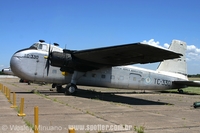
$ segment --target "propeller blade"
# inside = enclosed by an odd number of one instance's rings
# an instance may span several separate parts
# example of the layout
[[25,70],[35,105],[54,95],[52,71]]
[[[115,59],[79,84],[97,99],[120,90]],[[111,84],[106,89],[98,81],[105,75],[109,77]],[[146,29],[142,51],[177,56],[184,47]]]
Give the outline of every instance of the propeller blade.
[[51,44],[49,44],[48,57],[46,63],[45,69],[47,69],[47,77],[49,73],[50,62],[50,58],[52,50],[51,49]]

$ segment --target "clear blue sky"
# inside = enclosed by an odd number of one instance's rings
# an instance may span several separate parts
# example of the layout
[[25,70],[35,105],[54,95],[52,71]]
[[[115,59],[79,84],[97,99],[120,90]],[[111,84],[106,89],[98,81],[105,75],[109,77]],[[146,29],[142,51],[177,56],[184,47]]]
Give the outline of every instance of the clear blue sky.
[[[40,39],[44,39],[47,42],[56,42],[60,44],[60,46],[64,48],[66,44],[68,49],[74,49],[78,50],[99,47],[115,45],[135,42],[148,41],[151,39],[162,46],[166,43],[170,44],[172,39],[177,39],[185,41],[190,46],[190,50],[187,52],[188,56],[188,73],[193,74],[200,73],[200,4],[200,0],[119,0],[0,0],[0,68],[1,69],[9,66],[10,59],[13,53],[20,49],[28,47]],[[144,68],[156,69],[155,63],[154,65],[145,65]]]

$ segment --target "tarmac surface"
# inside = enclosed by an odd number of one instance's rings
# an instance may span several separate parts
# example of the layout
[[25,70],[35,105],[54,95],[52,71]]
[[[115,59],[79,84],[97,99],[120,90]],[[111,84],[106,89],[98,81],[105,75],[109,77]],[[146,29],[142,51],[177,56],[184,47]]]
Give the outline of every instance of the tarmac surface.
[[[144,133],[200,133],[200,109],[195,109],[192,107],[193,103],[200,100],[200,95],[192,95],[169,93],[149,92],[143,93],[140,91],[123,90],[106,88],[78,86],[79,90],[75,96],[66,96],[62,93],[58,93],[54,91],[50,91],[52,85],[48,84],[47,85],[33,84],[29,85],[26,83],[19,83],[19,78],[0,77],[0,83],[9,88],[11,91],[16,93],[17,103],[18,108],[10,108],[11,104],[7,99],[5,95],[0,90],[0,133],[33,133],[32,128],[34,124],[34,107],[38,105],[39,111],[39,133],[67,133],[69,128],[73,127],[76,129],[76,133],[96,133],[105,132],[110,133],[114,132],[121,133],[136,133],[134,127],[140,128],[144,127]],[[19,110],[21,97],[25,99],[24,104],[24,112],[27,116],[21,117],[17,116]]]

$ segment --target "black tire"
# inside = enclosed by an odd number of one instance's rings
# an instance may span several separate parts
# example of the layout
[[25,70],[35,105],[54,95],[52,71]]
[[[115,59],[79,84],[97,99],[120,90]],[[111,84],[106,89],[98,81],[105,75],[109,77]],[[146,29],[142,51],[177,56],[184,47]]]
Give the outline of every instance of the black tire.
[[[65,95],[74,95],[75,94],[77,90],[77,86],[75,84],[71,83],[67,85],[66,88]],[[74,88],[73,93],[71,90],[70,92],[70,87],[73,87]]]
[[185,92],[181,89],[180,89],[177,91],[181,94],[183,94]]

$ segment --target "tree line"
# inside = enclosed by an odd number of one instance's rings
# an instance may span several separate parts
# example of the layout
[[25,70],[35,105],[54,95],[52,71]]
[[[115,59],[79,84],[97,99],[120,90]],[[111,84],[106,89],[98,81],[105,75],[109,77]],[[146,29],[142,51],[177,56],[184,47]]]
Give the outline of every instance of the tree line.
[[200,74],[194,74],[192,75],[188,75],[188,77],[193,77],[197,78],[198,77],[199,79],[200,75]]

